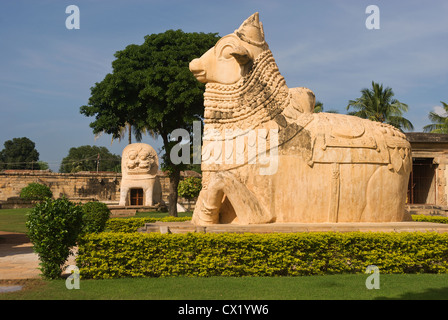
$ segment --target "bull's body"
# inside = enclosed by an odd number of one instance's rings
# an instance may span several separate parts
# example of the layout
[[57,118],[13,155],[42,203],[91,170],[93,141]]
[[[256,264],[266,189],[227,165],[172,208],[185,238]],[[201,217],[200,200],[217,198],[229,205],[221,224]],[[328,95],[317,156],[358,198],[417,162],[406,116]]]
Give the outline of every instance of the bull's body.
[[[273,57],[264,41],[264,35],[256,14],[251,17],[233,34],[222,38],[218,44],[198,60],[192,62],[190,68],[200,81],[208,83],[205,96],[205,130],[213,129],[223,133],[227,130],[254,130],[258,132],[267,132],[268,136],[262,134],[257,136],[256,142],[263,138],[268,146],[267,154],[275,153],[276,169],[267,174],[260,174],[260,169],[272,165],[249,160],[248,151],[250,143],[246,140],[245,152],[247,161],[243,163],[228,162],[202,164],[203,186],[192,220],[197,224],[223,223],[318,222],[386,222],[403,220],[406,189],[411,168],[411,153],[410,144],[399,130],[387,125],[346,115],[312,113],[315,100],[312,92],[304,88],[289,89],[278,71]],[[235,156],[238,133],[226,140],[232,142],[233,150],[228,150],[220,156]],[[204,138],[203,150],[207,150],[211,139]],[[226,50],[230,52],[226,59],[222,59]],[[273,133],[277,134],[277,140],[269,138]]]

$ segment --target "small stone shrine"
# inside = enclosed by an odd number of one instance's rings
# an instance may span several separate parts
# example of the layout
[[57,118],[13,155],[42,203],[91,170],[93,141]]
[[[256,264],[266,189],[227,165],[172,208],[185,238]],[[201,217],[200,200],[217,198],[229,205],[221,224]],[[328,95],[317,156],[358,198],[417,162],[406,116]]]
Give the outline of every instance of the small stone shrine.
[[120,197],[119,206],[127,206],[131,205],[140,206],[151,206],[161,202],[161,190],[157,175],[159,165],[157,153],[150,145],[142,143],[133,143],[125,147],[122,154],[122,161],[121,165],[122,173],[122,177],[120,189]]

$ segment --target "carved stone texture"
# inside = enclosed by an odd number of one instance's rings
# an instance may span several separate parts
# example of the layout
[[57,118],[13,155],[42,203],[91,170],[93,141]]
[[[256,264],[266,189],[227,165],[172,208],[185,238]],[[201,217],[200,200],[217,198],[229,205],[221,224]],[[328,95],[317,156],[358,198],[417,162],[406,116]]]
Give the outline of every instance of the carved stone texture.
[[157,175],[159,165],[157,153],[150,145],[142,143],[134,143],[125,147],[122,154],[122,161],[121,165],[122,171],[122,178],[120,188],[120,197],[119,206],[131,205],[130,194],[130,190],[135,189],[141,189],[143,193],[143,197],[141,205],[150,206],[161,202],[161,190]]
[[313,92],[306,88],[288,88],[265,41],[264,31],[257,12],[250,17],[233,33],[221,38],[216,45],[199,58],[190,62],[190,69],[197,79],[207,85],[204,95],[204,131],[202,155],[203,188],[197,201],[192,223],[199,225],[224,223],[255,224],[278,222],[285,223],[294,222],[305,223],[328,222],[382,222],[403,221],[407,186],[412,164],[411,147],[404,134],[392,126],[347,115],[320,113],[314,114],[315,97]]

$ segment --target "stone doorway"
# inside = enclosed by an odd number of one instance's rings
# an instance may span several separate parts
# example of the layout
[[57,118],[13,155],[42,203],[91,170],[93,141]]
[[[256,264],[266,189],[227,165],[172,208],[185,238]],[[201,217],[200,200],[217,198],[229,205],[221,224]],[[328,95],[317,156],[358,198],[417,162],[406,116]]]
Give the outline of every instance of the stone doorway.
[[142,206],[143,204],[143,199],[144,193],[142,188],[137,188],[139,189],[131,189],[130,192],[130,205]]
[[408,204],[437,204],[436,191],[436,169],[438,165],[434,162],[434,158],[413,158],[413,169],[410,175],[408,190]]

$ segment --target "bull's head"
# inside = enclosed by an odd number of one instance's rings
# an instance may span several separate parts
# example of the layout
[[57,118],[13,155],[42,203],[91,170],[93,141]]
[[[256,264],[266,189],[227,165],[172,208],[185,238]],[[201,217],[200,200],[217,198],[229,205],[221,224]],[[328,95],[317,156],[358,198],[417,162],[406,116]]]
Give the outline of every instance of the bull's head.
[[263,27],[259,19],[258,11],[244,21],[242,25],[232,34],[225,36],[218,41],[214,47],[209,50],[201,57],[192,61],[189,66],[190,70],[198,80],[203,83],[209,83],[232,84],[237,82],[249,72],[251,68],[253,60],[262,52],[268,49],[268,45],[265,41]]

